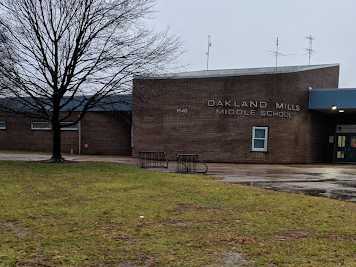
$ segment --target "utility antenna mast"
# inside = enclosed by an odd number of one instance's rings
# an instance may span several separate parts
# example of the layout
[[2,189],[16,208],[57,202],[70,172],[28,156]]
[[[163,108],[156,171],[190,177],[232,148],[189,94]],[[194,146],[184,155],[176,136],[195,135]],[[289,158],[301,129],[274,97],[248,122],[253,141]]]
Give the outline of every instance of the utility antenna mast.
[[309,41],[309,47],[307,48],[306,49],[308,55],[309,65],[311,65],[312,54],[313,55],[315,51],[313,48],[313,42],[315,39],[311,33],[310,35],[305,38]]
[[277,37],[276,40],[276,47],[274,51],[272,51],[273,54],[275,58],[275,66],[277,72],[279,60],[279,57],[284,55],[284,54],[280,52],[280,46],[279,37]]
[[275,53],[275,66],[277,71],[278,65],[278,61],[280,54],[280,50],[279,52],[280,46],[279,41],[279,37],[277,37],[276,42],[276,49],[274,53]]
[[207,58],[207,70],[209,70],[210,56],[210,50],[212,46],[212,44],[211,35],[208,35],[208,49],[206,54]]
[[289,56],[294,54],[287,54],[280,52],[280,44],[279,37],[277,37],[276,40],[276,46],[275,50],[271,51],[269,51],[273,54],[275,61],[275,70],[278,71],[279,61],[279,57],[282,56]]

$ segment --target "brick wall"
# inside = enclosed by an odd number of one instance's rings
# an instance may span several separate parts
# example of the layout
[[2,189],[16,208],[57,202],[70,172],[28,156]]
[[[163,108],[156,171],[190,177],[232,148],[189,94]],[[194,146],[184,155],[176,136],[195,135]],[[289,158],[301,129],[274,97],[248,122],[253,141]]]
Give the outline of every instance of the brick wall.
[[[130,144],[131,132],[130,119],[127,121],[127,114],[122,114],[118,112],[89,112],[81,123],[81,154],[88,154],[117,155],[130,155],[131,151],[131,142]],[[32,119],[18,115],[2,113],[0,116],[0,120],[5,120],[7,125],[7,130],[0,130],[0,150],[50,152],[52,145],[52,135],[51,131],[45,130],[31,130],[31,123]],[[79,150],[79,131],[62,131],[62,152],[78,154]]]
[[[203,160],[219,162],[275,163],[298,163],[319,162],[327,160],[325,153],[327,149],[328,135],[322,132],[328,128],[328,123],[323,116],[309,112],[308,107],[309,87],[320,88],[338,88],[339,67],[325,68],[294,73],[220,78],[188,79],[139,79],[134,81],[133,100],[133,139],[135,156],[139,151],[166,151],[172,160],[178,152],[191,153],[200,153]],[[243,116],[218,114],[215,108],[208,107],[208,102],[212,99],[229,99],[265,101],[272,105],[276,103],[285,103],[301,107],[301,111],[297,112],[291,111],[291,119],[242,115]],[[268,152],[251,152],[252,126],[269,126]],[[260,112],[265,109],[257,108],[255,112]]]
[[[4,150],[44,152],[50,152],[52,145],[52,135],[51,131],[47,130],[31,130],[31,121],[40,121],[37,119],[32,119],[21,116],[21,115],[8,114],[0,113],[0,119],[6,121],[7,126],[7,130],[0,130],[0,150]],[[62,131],[62,151],[65,153],[78,153],[78,132],[74,131]]]
[[89,112],[81,123],[82,131],[82,154],[108,155],[131,155],[131,114],[119,113]]

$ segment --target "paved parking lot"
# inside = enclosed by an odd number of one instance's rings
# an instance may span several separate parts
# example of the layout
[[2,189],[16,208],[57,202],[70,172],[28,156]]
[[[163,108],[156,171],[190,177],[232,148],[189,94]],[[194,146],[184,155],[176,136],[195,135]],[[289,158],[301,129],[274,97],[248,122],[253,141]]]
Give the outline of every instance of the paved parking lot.
[[[317,196],[328,197],[356,202],[356,165],[264,165],[242,164],[232,164],[210,163],[208,175],[215,177],[223,182],[240,184],[287,192],[302,193]],[[133,157],[101,156],[82,156],[66,155],[66,159],[77,162],[109,162],[125,164],[136,165],[137,161]],[[48,159],[50,155],[39,153],[24,153],[0,152],[0,160],[40,161]],[[169,170],[163,169],[160,171],[166,171],[175,172],[175,164],[171,162]]]

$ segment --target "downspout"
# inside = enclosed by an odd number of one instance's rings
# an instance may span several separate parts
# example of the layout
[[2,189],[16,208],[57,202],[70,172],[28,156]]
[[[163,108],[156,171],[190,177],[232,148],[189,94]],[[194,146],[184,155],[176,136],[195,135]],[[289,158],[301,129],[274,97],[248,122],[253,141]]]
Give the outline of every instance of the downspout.
[[82,142],[81,133],[82,133],[81,128],[81,121],[79,121],[78,130],[78,154],[81,155],[81,146],[82,148],[81,144]]

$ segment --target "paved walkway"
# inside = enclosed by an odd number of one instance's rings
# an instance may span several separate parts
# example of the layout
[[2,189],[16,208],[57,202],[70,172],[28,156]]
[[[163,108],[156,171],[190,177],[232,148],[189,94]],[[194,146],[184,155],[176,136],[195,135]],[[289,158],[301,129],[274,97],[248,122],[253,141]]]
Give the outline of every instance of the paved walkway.
[[[322,196],[351,201],[356,202],[356,165],[272,165],[230,164],[213,163],[208,164],[209,168],[208,174],[224,182],[255,186],[279,191],[303,193],[318,196]],[[65,155],[66,159],[77,162],[109,162],[134,165],[137,165],[137,160],[131,157],[107,156],[87,156]],[[51,155],[40,153],[26,153],[0,152],[0,160],[33,161],[40,161],[48,159]],[[161,169],[159,171],[174,172],[175,168],[175,164],[171,162],[169,170]]]
[[[76,155],[63,155],[66,160],[77,162],[108,162],[125,164],[136,165],[137,161],[136,159],[131,157],[115,156],[104,156]],[[42,161],[47,160],[52,156],[46,153],[14,152],[0,152],[0,161]]]

